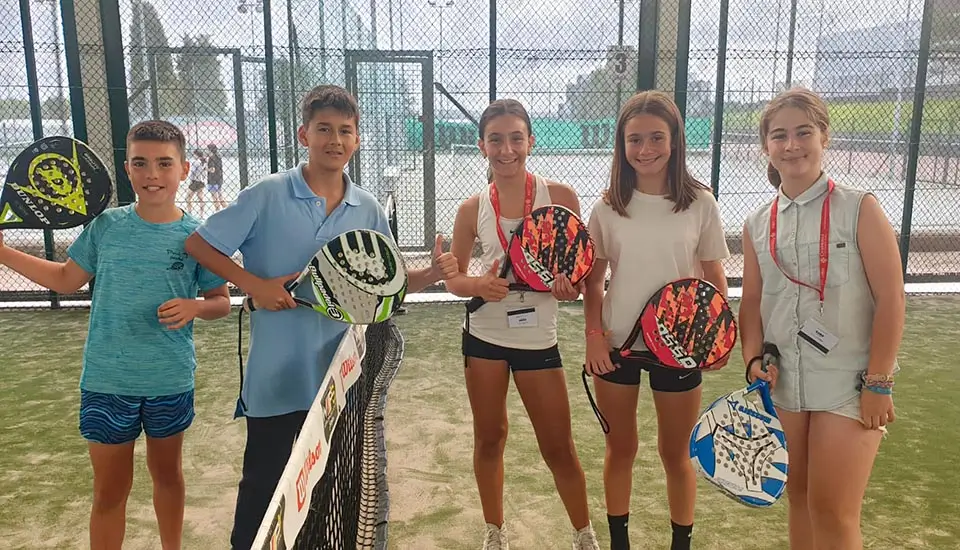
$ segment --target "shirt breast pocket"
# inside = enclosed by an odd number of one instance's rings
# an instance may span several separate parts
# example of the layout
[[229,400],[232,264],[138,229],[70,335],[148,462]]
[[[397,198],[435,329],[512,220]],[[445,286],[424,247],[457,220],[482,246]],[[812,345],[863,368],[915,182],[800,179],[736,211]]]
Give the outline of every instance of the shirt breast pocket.
[[[849,261],[850,249],[855,243],[839,240],[829,242],[828,255],[828,264],[826,288],[838,287],[846,283],[849,279]],[[808,254],[810,270],[811,281],[819,281],[820,273],[820,249],[819,244],[810,245]]]
[[774,294],[782,292],[787,286],[788,280],[774,261],[768,248],[757,250],[757,257],[762,279],[762,292],[765,294]]

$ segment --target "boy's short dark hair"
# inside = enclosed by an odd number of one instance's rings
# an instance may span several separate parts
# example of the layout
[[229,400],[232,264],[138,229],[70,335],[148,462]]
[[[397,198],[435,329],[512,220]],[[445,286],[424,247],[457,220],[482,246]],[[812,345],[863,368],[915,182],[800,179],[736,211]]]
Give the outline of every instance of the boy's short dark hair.
[[344,88],[333,85],[320,85],[309,91],[302,99],[301,106],[302,124],[308,124],[316,112],[326,108],[331,108],[346,116],[354,119],[359,127],[359,109],[356,98]]
[[175,125],[169,122],[161,120],[151,120],[138,123],[131,128],[127,135],[127,144],[138,141],[150,141],[164,143],[174,143],[177,147],[181,160],[185,160],[186,142],[183,132]]

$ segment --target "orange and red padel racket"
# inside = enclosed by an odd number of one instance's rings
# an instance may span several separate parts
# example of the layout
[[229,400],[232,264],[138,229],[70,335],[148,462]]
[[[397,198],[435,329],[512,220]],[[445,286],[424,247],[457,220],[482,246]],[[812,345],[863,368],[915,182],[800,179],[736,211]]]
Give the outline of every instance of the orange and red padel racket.
[[[518,282],[510,284],[510,290],[550,292],[557,275],[565,274],[574,286],[584,280],[592,270],[595,259],[595,246],[584,223],[574,212],[560,205],[548,205],[534,210],[522,219],[510,239],[507,256],[498,275],[503,279],[512,270]],[[467,305],[468,312],[472,313],[479,309],[485,302],[481,297],[474,297]]]
[[619,352],[622,357],[629,357],[631,353],[630,347],[641,332],[645,345],[662,365],[673,368],[707,370],[711,369],[728,357],[734,347],[737,337],[737,328],[734,315],[725,297],[715,286],[705,280],[694,278],[685,278],[668,283],[657,291],[647,302],[631,334]]

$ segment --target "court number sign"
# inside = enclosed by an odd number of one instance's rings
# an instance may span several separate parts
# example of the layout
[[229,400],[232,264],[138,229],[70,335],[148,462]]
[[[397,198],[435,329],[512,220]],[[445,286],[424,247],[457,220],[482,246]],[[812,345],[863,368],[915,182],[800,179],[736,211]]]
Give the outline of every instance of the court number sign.
[[608,49],[607,62],[607,66],[610,73],[615,79],[621,81],[626,80],[630,68],[636,64],[636,55],[634,49],[624,46],[612,46]]

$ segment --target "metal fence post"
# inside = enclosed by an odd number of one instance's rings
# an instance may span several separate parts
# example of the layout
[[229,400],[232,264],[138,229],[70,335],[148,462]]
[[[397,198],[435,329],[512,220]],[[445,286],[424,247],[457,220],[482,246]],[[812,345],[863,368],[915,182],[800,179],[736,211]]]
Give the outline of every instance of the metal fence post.
[[910,242],[913,207],[919,157],[919,147],[921,136],[922,122],[928,63],[930,57],[933,16],[933,0],[925,0],[923,8],[917,69],[909,143],[905,184],[904,206],[900,238],[900,249],[903,274],[906,279]]

